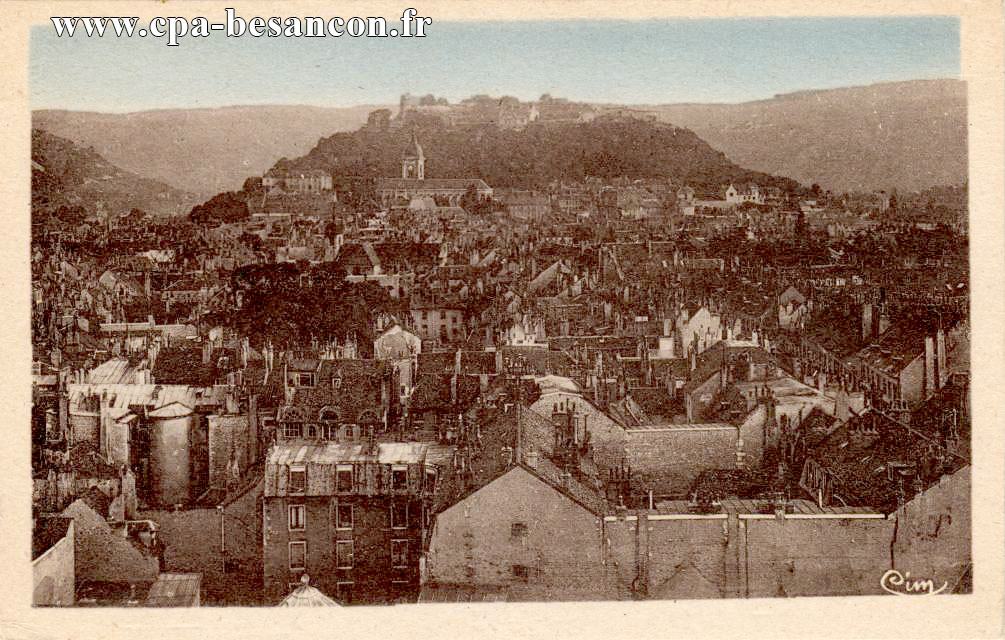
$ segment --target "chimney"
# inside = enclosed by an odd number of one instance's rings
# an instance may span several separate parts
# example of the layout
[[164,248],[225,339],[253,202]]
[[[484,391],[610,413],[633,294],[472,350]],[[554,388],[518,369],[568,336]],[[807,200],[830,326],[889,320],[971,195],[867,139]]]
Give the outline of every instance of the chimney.
[[873,333],[873,309],[871,303],[864,303],[862,311],[862,331],[861,333],[863,342],[868,342],[871,340]]
[[924,394],[926,398],[935,392],[935,387],[935,340],[930,336],[925,336],[925,383]]
[[882,335],[886,331],[890,324],[888,312],[887,314],[885,307],[883,307],[879,315],[877,323],[877,327],[876,336]]
[[536,469],[538,465],[538,451],[529,451],[524,454],[523,461],[529,468]]
[[944,330],[940,327],[938,330],[936,338],[937,370],[938,388],[943,388],[948,378],[948,373],[946,369],[946,347]]

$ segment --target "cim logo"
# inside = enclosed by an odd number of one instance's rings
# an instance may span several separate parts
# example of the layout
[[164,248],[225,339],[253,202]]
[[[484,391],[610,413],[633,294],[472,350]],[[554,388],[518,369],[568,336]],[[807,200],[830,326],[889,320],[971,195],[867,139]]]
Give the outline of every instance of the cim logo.
[[935,595],[943,592],[947,587],[947,583],[936,589],[934,580],[927,578],[922,579],[912,578],[909,571],[902,574],[898,570],[892,569],[885,572],[881,578],[880,583],[883,590],[894,595]]

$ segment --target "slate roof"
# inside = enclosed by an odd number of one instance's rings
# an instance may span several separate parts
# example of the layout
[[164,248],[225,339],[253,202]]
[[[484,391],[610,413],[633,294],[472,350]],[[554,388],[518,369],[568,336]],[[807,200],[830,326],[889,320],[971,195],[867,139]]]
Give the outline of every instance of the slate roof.
[[457,401],[456,406],[451,400],[451,374],[420,374],[414,390],[409,400],[409,409],[415,411],[422,411],[435,410],[465,412],[476,400],[480,392],[480,385],[478,380],[466,375],[457,376]]
[[[939,431],[943,425],[935,416],[942,412],[935,408],[937,403],[930,403],[932,414],[916,413],[910,428],[872,410],[853,418],[833,431],[816,446],[809,450],[808,455],[823,467],[834,481],[833,493],[851,506],[867,506],[889,513],[896,509],[902,481],[891,465],[913,465],[920,483],[916,486],[912,476],[904,481],[905,498],[909,499],[916,491],[936,481],[941,476],[955,471],[969,463],[969,431],[969,423],[961,424],[961,439],[965,441],[963,451],[956,447],[953,455],[940,442],[943,438]],[[864,435],[856,435],[856,431],[863,428],[870,430]]]
[[709,469],[701,472],[691,486],[689,493],[692,500],[702,503],[718,502],[727,497],[746,499],[755,498],[771,489],[771,477],[748,470],[728,469]]
[[336,409],[340,420],[346,422],[370,422],[381,420],[383,411],[382,386],[385,376],[391,376],[391,369],[386,362],[374,360],[321,360],[317,368],[317,379],[314,387],[297,389],[289,407],[295,407],[306,421],[315,421],[319,419],[321,409],[331,407]]
[[88,372],[88,380],[92,383],[99,384],[110,383],[115,384],[136,382],[139,367],[134,365],[126,358],[115,357],[106,361]]
[[200,599],[200,594],[202,574],[196,573],[161,573],[148,592],[144,606],[151,607],[185,607],[198,606]]
[[854,359],[886,374],[895,377],[918,356],[924,354],[926,336],[933,337],[933,345],[938,326],[934,316],[916,316],[909,318],[904,318],[890,327],[870,344],[856,353]]
[[681,401],[673,398],[664,386],[657,387],[633,387],[629,389],[629,395],[642,409],[648,416],[657,420],[666,421],[672,420],[674,416],[685,413],[685,407]]

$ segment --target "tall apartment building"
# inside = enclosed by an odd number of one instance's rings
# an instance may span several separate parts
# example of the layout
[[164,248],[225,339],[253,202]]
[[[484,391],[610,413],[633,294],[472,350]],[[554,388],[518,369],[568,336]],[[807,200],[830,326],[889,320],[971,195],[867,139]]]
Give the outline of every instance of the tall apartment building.
[[267,601],[279,602],[307,574],[314,585],[343,604],[415,601],[419,590],[419,559],[441,473],[451,461],[452,448],[413,442],[379,442],[357,439],[340,442],[306,443],[301,440],[281,441],[272,447],[266,463],[263,513],[265,594]]

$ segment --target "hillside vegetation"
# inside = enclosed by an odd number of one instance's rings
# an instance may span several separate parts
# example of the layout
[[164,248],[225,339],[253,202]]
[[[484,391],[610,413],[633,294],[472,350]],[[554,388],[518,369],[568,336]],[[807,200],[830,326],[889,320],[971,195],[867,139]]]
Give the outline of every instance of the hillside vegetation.
[[751,169],[788,176],[805,184],[819,184],[822,188],[836,192],[885,190],[916,191],[939,185],[962,185],[968,179],[966,83],[960,80],[939,80],[902,82],[820,91],[807,91],[777,96],[773,99],[737,104],[678,104],[653,107],[664,121],[688,128],[736,162]]

